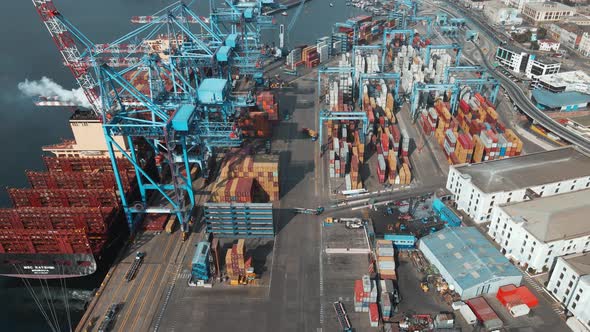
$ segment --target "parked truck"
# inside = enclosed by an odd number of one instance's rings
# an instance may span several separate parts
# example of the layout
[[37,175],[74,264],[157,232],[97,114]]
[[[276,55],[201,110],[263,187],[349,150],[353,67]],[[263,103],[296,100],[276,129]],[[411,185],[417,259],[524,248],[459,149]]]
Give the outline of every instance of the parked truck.
[[477,318],[476,316],[468,305],[464,304],[463,304],[459,306],[459,312],[465,321],[470,325],[475,325],[477,322]]
[[145,255],[143,252],[137,252],[134,260],[132,264],[127,272],[125,276],[126,281],[129,282],[134,278],[142,263]]

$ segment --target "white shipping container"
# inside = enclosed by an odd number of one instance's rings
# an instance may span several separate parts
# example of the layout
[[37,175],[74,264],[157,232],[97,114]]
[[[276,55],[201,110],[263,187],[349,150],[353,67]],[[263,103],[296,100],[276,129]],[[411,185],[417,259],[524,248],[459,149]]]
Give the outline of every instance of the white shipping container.
[[464,304],[459,308],[459,310],[460,314],[469,325],[475,325],[477,322],[477,317],[469,307],[468,305]]
[[525,304],[513,305],[507,304],[507,308],[512,316],[515,317],[519,317],[524,316],[529,314],[530,310],[530,308]]

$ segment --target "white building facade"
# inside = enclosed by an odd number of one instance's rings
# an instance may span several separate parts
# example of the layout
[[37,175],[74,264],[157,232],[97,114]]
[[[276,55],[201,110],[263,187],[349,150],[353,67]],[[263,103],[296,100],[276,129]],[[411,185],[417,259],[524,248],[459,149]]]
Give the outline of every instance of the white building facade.
[[538,43],[540,52],[541,51],[545,51],[550,52],[548,51],[553,51],[555,52],[559,50],[560,44],[559,42],[551,40],[543,39],[545,40],[539,40]]
[[524,201],[527,197],[527,189],[542,197],[578,190],[590,188],[590,158],[571,147],[560,149],[474,164],[466,165],[454,165],[450,167],[446,187],[453,195],[457,208],[464,211],[477,223],[490,221],[492,214],[493,207],[501,204]]
[[561,302],[568,312],[572,314],[585,328],[590,330],[590,253],[578,254],[558,258],[547,285],[547,290],[557,299]]
[[590,209],[586,202],[590,199],[590,189],[542,198],[538,198],[524,202],[503,205],[494,207],[488,233],[501,247],[501,252],[508,258],[517,262],[520,266],[530,269],[531,272],[538,273],[551,269],[557,257],[583,252],[590,249],[590,223],[585,223]]
[[520,72],[526,68],[525,64],[526,62],[527,53],[523,52],[519,52],[505,47],[499,46],[496,51],[495,60],[499,62],[502,66],[506,67],[515,72]]
[[561,66],[561,62],[550,61],[546,59],[542,59],[535,56],[534,54],[529,55],[525,71],[525,75],[529,78],[533,80],[533,83],[537,83],[536,82],[540,76],[554,74],[559,72]]

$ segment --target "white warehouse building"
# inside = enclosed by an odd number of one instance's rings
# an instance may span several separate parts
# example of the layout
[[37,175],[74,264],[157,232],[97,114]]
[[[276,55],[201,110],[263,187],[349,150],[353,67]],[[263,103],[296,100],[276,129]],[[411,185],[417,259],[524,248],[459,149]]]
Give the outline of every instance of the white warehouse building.
[[551,269],[557,257],[583,252],[590,249],[590,223],[588,218],[590,214],[590,189],[586,189],[552,196],[535,198],[524,202],[510,203],[494,207],[488,233],[501,247],[501,252],[508,258],[535,273],[545,272]]
[[441,275],[463,299],[469,299],[484,294],[495,294],[500,287],[511,284],[518,286],[522,283],[522,273],[513,265],[474,227],[448,227],[420,239],[417,246],[423,253],[425,258],[438,269]]
[[547,290],[562,303],[565,308],[588,330],[590,330],[590,291],[590,253],[578,254],[570,255],[558,258],[547,285]]
[[506,203],[524,201],[528,197],[539,196],[543,197],[578,190],[590,188],[590,157],[584,154],[574,147],[566,147],[554,150],[518,156],[499,160],[495,160],[474,164],[454,165],[450,167],[446,187],[453,195],[457,208],[462,210],[478,223],[490,221],[492,212],[494,206]]

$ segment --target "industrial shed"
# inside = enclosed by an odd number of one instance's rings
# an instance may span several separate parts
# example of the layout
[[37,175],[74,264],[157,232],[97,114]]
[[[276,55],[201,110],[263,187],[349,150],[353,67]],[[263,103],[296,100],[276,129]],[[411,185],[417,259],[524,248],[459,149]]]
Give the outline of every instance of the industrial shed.
[[508,284],[521,285],[522,275],[475,227],[449,227],[420,239],[418,247],[429,261],[437,268],[444,279],[453,286],[462,299],[469,299],[484,294],[497,292],[500,287]]

